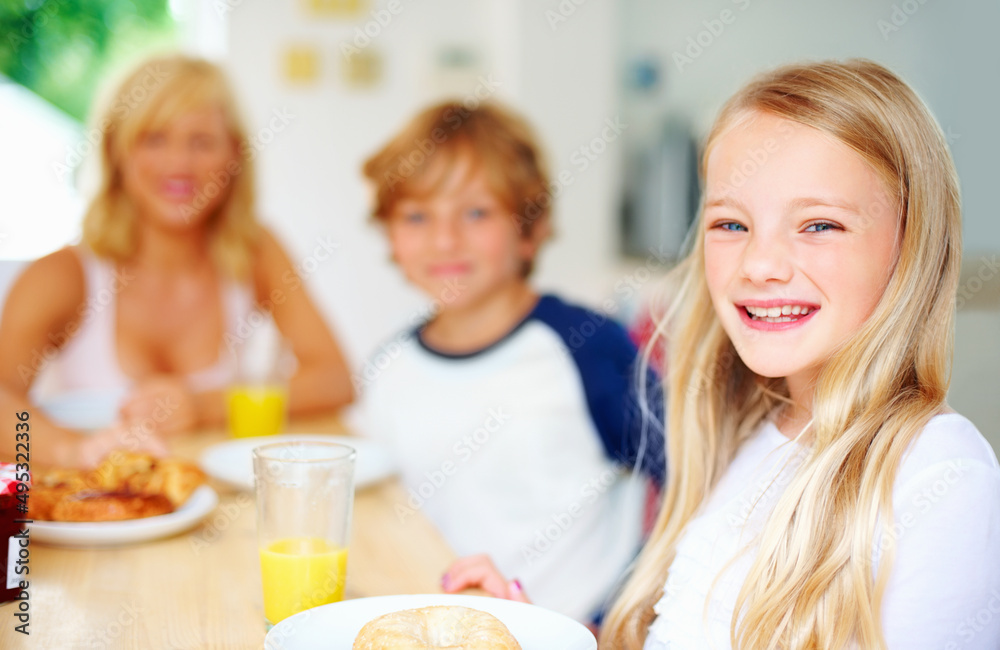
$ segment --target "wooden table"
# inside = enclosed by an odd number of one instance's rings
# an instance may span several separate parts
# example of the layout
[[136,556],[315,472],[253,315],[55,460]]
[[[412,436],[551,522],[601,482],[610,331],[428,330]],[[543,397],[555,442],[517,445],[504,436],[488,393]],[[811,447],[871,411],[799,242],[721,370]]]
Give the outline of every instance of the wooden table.
[[[209,648],[261,649],[265,635],[253,496],[211,483],[221,496],[218,508],[195,529],[170,538],[119,548],[71,549],[32,544],[30,548],[30,638],[16,632],[15,604],[0,606],[0,648],[31,648],[54,650],[77,648],[121,648],[151,650],[179,650]],[[455,556],[433,526],[419,512],[400,521],[394,506],[405,501],[407,496],[395,478],[357,491],[346,590],[346,598],[394,594],[440,592],[439,578]],[[208,431],[177,442],[173,452],[194,460],[207,445],[226,439],[222,431]],[[346,433],[334,417],[292,424],[291,432]]]

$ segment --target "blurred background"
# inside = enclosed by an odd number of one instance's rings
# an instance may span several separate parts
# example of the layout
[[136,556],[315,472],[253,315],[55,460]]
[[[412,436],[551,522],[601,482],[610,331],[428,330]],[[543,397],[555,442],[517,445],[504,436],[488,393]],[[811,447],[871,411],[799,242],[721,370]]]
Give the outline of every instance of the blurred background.
[[623,321],[635,313],[637,296],[653,287],[680,250],[697,199],[696,156],[701,140],[723,100],[756,71],[793,60],[866,56],[902,74],[930,105],[948,137],[963,185],[965,250],[951,405],[974,421],[1000,452],[1000,233],[995,196],[1000,130],[997,123],[1000,3],[990,0],[845,0],[837,3],[794,0],[616,0],[2,0],[0,9],[0,297],[24,263],[76,240],[89,186],[87,169],[100,133],[87,122],[91,103],[117,74],[150,53],[176,48],[215,60],[227,67],[243,105],[258,166],[261,216],[282,238],[356,369],[389,337],[425,313],[422,298],[404,284],[371,220],[359,164],[421,107],[446,96],[469,104],[495,97],[527,115],[543,140],[554,180],[556,238],[543,252],[536,273],[536,284],[592,306],[610,303]]

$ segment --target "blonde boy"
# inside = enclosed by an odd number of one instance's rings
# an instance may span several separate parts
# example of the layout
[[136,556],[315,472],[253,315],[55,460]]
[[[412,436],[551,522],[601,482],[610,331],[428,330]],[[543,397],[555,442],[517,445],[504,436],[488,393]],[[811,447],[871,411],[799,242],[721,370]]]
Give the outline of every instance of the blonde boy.
[[394,259],[409,281],[441,307],[411,333],[412,341],[364,390],[373,435],[389,442],[397,452],[410,498],[400,517],[419,509],[429,516],[459,555],[484,554],[516,581],[497,589],[527,589],[538,603],[586,621],[594,617],[640,545],[642,485],[627,478],[637,462],[659,482],[663,476],[662,437],[643,433],[634,387],[638,353],[623,328],[605,316],[536,292],[528,280],[538,251],[551,232],[551,188],[534,136],[523,120],[500,106],[485,104],[472,109],[452,102],[426,109],[365,164],[364,172],[375,188],[374,216],[386,232]]

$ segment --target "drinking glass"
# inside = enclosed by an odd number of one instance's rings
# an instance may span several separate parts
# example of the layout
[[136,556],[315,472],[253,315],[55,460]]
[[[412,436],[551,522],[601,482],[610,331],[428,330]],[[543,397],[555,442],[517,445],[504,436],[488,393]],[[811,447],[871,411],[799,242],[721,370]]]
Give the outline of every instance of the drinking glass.
[[255,331],[235,349],[236,379],[227,391],[229,429],[232,436],[238,438],[275,435],[281,432],[285,425],[288,399],[288,382],[295,362],[289,346],[275,326],[269,323]]
[[265,618],[268,629],[287,617],[310,608],[342,600],[346,577],[348,546],[354,490],[355,450],[348,446],[329,442],[294,441],[260,446],[253,450],[258,540],[261,567]]

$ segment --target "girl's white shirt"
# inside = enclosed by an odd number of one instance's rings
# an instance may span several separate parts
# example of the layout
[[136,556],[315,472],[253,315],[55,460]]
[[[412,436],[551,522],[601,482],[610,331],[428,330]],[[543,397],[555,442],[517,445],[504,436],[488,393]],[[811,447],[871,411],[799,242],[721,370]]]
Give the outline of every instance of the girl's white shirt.
[[[1000,466],[993,450],[973,424],[961,415],[950,413],[932,418],[904,456],[893,490],[894,522],[891,534],[876,538],[874,556],[876,571],[881,550],[895,544],[895,556],[882,606],[882,626],[889,650],[997,650],[1000,646]],[[806,448],[782,435],[772,421],[766,420],[743,446],[698,515],[688,525],[681,538],[645,646],[645,650],[730,650],[730,625],[737,597],[755,558],[757,537],[778,500],[805,457]]]

